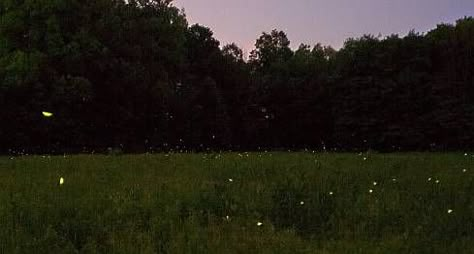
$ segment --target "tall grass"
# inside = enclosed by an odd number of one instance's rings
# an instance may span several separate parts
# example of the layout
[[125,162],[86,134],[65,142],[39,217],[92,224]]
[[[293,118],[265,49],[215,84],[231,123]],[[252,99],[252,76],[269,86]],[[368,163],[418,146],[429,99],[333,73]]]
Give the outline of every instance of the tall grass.
[[[39,156],[0,158],[0,253],[474,253],[474,178],[473,156],[461,154],[421,153],[393,154],[328,154],[267,152],[257,153],[123,155],[119,156],[83,155],[50,157]],[[59,184],[60,177],[64,177],[64,184]]]

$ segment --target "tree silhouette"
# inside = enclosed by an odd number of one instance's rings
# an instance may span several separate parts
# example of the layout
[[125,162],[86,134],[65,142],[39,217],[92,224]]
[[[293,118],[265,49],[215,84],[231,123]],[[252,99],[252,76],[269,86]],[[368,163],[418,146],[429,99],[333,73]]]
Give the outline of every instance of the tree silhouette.
[[[23,150],[32,152],[105,151],[110,147],[118,147],[127,151],[139,152],[151,149],[199,149],[318,148],[395,150],[458,149],[473,148],[474,140],[474,46],[474,18],[466,17],[453,24],[441,24],[424,35],[411,31],[407,36],[390,35],[385,38],[369,35],[348,39],[340,50],[319,44],[311,45],[302,44],[295,50],[290,49],[290,41],[284,31],[265,32],[258,38],[247,63],[242,50],[233,43],[221,47],[210,28],[197,24],[189,26],[184,13],[167,0],[133,0],[129,1],[103,0],[80,2],[76,0],[50,1],[19,1],[0,1],[0,152]],[[53,117],[45,118],[41,111],[53,112]]]

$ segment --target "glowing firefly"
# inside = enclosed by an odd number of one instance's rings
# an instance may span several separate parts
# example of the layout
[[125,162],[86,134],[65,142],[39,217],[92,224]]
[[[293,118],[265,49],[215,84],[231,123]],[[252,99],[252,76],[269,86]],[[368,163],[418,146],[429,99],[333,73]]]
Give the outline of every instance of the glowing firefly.
[[53,115],[53,113],[44,111],[43,110],[42,115],[45,117],[52,117]]

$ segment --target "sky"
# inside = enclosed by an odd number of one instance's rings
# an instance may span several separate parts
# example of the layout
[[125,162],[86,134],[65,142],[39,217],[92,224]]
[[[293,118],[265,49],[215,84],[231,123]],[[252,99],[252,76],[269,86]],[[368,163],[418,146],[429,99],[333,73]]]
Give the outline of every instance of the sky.
[[273,29],[284,30],[292,43],[291,47],[296,48],[302,43],[313,45],[319,42],[325,45],[330,45],[337,49],[343,46],[344,40],[351,37],[359,37],[365,34],[369,34],[386,36],[392,34],[406,35],[412,29],[418,32],[426,32],[436,27],[440,23],[454,23],[457,19],[467,16],[474,16],[474,0],[174,0],[174,6],[185,9],[186,16],[190,24],[198,23],[210,27],[214,32],[214,36],[223,44],[234,42],[248,53],[254,48],[255,41],[264,31],[269,32]]

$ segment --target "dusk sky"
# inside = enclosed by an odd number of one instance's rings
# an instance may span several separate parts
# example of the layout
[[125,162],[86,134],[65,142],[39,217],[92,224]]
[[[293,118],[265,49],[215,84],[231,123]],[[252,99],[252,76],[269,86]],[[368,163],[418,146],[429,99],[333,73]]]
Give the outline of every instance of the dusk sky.
[[414,29],[418,32],[425,32],[432,29],[439,23],[446,22],[453,23],[461,17],[474,15],[474,0],[175,0],[173,5],[185,9],[189,24],[199,23],[209,27],[214,31],[215,36],[223,44],[235,42],[248,53],[254,46],[255,41],[263,31],[270,31],[275,28],[285,31],[292,43],[292,48],[296,48],[301,43],[314,44],[318,42],[338,48],[342,46],[345,39],[352,37],[358,37],[367,33],[386,36],[394,33],[405,35],[409,30]]

